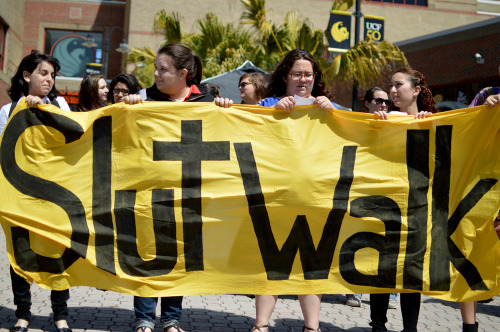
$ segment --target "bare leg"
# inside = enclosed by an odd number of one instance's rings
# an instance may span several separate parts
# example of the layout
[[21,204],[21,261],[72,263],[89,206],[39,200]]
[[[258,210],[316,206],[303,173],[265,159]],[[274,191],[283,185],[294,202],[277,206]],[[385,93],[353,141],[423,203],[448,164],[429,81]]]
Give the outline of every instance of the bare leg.
[[29,323],[27,320],[23,319],[18,319],[15,325],[16,326],[24,327],[28,327]]
[[476,320],[476,308],[477,302],[460,302],[460,307],[462,318],[463,323],[466,324],[475,324]]
[[[256,320],[254,326],[268,325],[271,316],[274,310],[278,297],[278,295],[255,295],[256,311]],[[263,332],[268,331],[267,327],[259,329]]]
[[57,328],[69,328],[68,324],[66,320],[57,320],[59,321],[55,321],[55,324]]
[[322,295],[299,295],[298,297],[303,314],[304,318],[304,326],[315,330],[319,328],[319,317],[321,301]]

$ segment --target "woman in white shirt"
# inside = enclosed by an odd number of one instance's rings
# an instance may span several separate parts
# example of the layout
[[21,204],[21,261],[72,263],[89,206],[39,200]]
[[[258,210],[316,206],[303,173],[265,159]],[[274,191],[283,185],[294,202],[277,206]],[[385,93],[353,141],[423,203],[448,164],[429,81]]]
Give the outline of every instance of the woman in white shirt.
[[[58,60],[54,57],[43,54],[38,51],[33,50],[30,54],[24,57],[19,66],[16,73],[11,80],[11,86],[8,90],[8,94],[13,102],[3,106],[0,111],[0,134],[4,129],[8,119],[18,101],[24,96],[29,107],[35,107],[39,104],[53,104],[66,111],[70,111],[68,104],[62,97],[57,97],[58,93],[55,87],[55,76],[60,67]],[[17,319],[15,326],[10,329],[11,332],[16,331],[27,332],[29,323],[31,319],[31,303],[30,284],[22,277],[17,274],[11,266],[10,271],[15,304],[17,308],[15,312]],[[51,302],[54,315],[54,323],[58,332],[71,332],[66,320],[68,315],[67,301],[69,298],[69,290],[57,291],[51,290]]]

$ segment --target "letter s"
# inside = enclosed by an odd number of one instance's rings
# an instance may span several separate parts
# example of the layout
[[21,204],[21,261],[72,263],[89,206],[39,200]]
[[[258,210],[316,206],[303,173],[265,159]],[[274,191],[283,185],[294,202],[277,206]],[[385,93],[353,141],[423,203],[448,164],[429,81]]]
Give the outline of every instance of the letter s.
[[66,248],[60,258],[51,258],[37,254],[30,248],[29,231],[20,227],[11,227],[11,233],[14,250],[14,256],[18,265],[25,271],[36,272],[62,273],[80,257],[85,258],[89,239],[89,231],[86,221],[83,205],[77,196],[63,187],[55,183],[29,174],[20,169],[15,160],[15,147],[19,138],[27,128],[37,125],[42,125],[55,128],[64,135],[66,144],[79,139],[83,134],[83,129],[79,124],[68,118],[58,114],[47,112],[37,109],[25,109],[15,114],[5,129],[5,133],[0,148],[0,165],[5,177],[13,187],[23,194],[39,199],[51,202],[61,207],[68,215],[72,228],[70,248]]

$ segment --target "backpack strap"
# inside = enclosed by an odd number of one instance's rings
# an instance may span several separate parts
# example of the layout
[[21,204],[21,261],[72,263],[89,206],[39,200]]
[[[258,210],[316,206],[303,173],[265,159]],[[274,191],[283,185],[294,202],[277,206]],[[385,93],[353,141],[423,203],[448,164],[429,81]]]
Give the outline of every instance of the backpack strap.
[[9,119],[10,117],[17,105],[17,102],[13,102],[11,105],[8,117]]
[[51,99],[51,104],[59,108],[61,108],[57,100],[56,99],[55,97],[52,101]]

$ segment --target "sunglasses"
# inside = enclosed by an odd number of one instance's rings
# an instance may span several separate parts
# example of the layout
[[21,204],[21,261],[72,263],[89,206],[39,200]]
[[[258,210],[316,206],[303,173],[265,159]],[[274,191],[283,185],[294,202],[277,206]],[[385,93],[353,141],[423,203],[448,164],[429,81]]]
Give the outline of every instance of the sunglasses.
[[387,106],[388,105],[392,102],[391,101],[390,99],[376,98],[374,99],[373,99],[377,105],[382,105],[384,102]]
[[254,83],[250,82],[243,82],[241,83],[240,83],[238,87],[241,88],[245,88],[246,85],[251,85]]
[[123,95],[124,96],[130,95],[129,94],[129,90],[127,89],[121,89],[115,88],[113,91],[113,93],[117,95],[121,92]]

